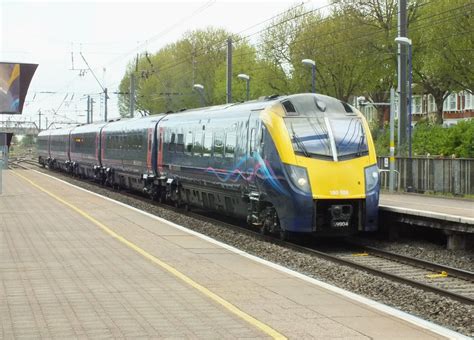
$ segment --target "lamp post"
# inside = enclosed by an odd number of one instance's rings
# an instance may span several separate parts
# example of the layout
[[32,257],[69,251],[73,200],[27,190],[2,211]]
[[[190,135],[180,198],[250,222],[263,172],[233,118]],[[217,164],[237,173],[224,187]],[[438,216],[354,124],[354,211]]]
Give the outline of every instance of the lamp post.
[[412,156],[412,40],[406,37],[398,37],[394,39],[397,44],[408,46],[408,69],[409,74],[408,89],[408,98],[407,102],[408,110],[408,154],[410,159]]
[[204,86],[200,84],[194,84],[192,88],[198,92],[200,96],[201,104],[202,106],[206,106],[206,101],[204,95]]
[[250,95],[250,76],[249,76],[246,74],[238,74],[238,78],[246,81],[246,96],[248,102]]
[[315,81],[316,71],[315,61],[311,59],[303,59],[302,62],[304,65],[311,66],[312,70],[312,92],[315,93],[316,93],[315,85]]
[[390,90],[390,103],[385,103],[367,102],[365,97],[361,96],[362,97],[357,97],[357,102],[359,106],[364,106],[368,104],[376,106],[390,106],[390,132],[389,149],[390,153],[389,162],[389,191],[391,194],[394,190],[395,184],[394,176],[395,172],[395,154],[394,131],[394,127],[395,105],[395,91],[392,87]]

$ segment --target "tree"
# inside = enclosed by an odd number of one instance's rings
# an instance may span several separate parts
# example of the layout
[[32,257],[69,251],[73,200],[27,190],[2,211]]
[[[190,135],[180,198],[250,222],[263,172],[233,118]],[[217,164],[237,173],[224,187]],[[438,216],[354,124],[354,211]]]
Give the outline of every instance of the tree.
[[[355,29],[359,30],[358,36],[353,38],[359,42],[359,48],[365,51],[359,58],[363,58],[360,63],[367,65],[367,69],[363,78],[365,87],[362,93],[373,102],[389,102],[390,88],[395,86],[397,70],[397,46],[394,40],[398,34],[397,29],[398,0],[367,0],[362,2],[353,0],[345,0],[343,1],[333,1],[338,13],[348,20],[353,22]],[[407,11],[408,15],[408,27],[415,23],[419,16],[419,9],[423,1],[419,0],[409,2]],[[376,105],[377,113],[378,128],[382,130],[384,122],[383,118],[384,114],[384,107]]]
[[162,112],[177,111],[183,108],[196,107],[200,105],[199,97],[193,90],[193,84],[199,83],[203,85],[205,89],[204,95],[208,104],[213,105],[221,102],[219,90],[214,88],[216,73],[220,66],[226,62],[226,54],[225,45],[226,39],[233,35],[221,29],[208,28],[187,33],[184,37],[175,43],[170,44],[161,49],[155,54],[146,54],[140,56],[137,63],[130,63],[120,85],[120,91],[125,94],[120,100],[120,111],[122,115],[127,115],[129,106],[128,90],[130,81],[130,74],[134,71],[136,78],[136,104],[137,110],[152,114]]
[[367,58],[366,51],[362,46],[358,37],[363,36],[365,29],[356,24],[343,14],[336,12],[325,18],[317,17],[303,28],[294,43],[292,50],[292,60],[294,68],[294,75],[295,79],[301,79],[299,89],[303,91],[308,91],[307,84],[311,82],[310,73],[300,61],[304,58],[315,59],[317,76],[317,92],[333,96],[347,102],[350,97],[365,88],[366,76],[371,66],[365,62]]
[[420,54],[423,58],[418,58],[418,65],[414,66],[414,71],[425,91],[433,95],[437,108],[436,123],[443,124],[443,103],[451,92],[473,87],[473,59],[472,48],[473,44],[472,31],[472,2],[468,0],[453,0],[432,3],[428,3],[420,9],[422,22],[414,28],[413,35],[417,42],[414,48],[414,53]]
[[35,138],[33,135],[24,135],[20,143],[22,147],[29,147],[36,143]]

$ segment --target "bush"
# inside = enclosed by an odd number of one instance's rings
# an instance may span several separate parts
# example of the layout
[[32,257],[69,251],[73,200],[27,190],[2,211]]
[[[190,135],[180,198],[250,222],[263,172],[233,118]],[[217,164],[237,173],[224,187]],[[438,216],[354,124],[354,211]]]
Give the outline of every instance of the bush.
[[468,158],[474,158],[474,119],[462,121],[448,129],[447,136],[446,147],[448,154],[453,154],[457,157]]
[[[413,131],[412,149],[413,155],[423,156],[428,154],[432,155],[449,156],[453,155],[462,158],[474,158],[474,119],[459,121],[458,124],[447,128],[425,121],[418,122]],[[387,126],[382,130],[373,129],[373,136],[377,155],[381,156],[385,156],[389,154],[389,128]]]
[[447,129],[442,127],[443,126],[425,122],[418,122],[413,130],[412,151],[414,155],[425,155],[429,154],[434,155],[442,155],[446,154],[445,148],[447,137]]

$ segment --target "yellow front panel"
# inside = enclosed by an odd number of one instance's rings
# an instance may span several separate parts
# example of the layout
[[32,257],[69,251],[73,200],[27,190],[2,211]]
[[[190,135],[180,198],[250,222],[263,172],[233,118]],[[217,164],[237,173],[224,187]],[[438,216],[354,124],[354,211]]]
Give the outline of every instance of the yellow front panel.
[[367,156],[336,162],[304,157],[296,155],[297,165],[307,168],[308,175],[314,199],[346,199],[365,198],[365,190],[364,167],[370,165],[369,157]]
[[271,135],[283,163],[297,165],[306,168],[311,185],[312,193],[314,199],[350,199],[365,198],[365,185],[364,168],[376,163],[375,149],[367,122],[359,111],[358,116],[362,118],[362,123],[364,127],[368,142],[369,155],[347,160],[332,161],[295,155],[289,134],[282,118],[285,114],[281,105],[275,105],[267,110],[262,111],[261,118]]

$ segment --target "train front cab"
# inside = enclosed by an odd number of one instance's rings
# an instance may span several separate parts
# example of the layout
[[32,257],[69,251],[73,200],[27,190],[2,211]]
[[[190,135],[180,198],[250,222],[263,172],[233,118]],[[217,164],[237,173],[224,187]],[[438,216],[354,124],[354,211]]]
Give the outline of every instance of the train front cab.
[[[374,147],[368,126],[363,116],[348,105],[330,97],[310,94],[302,94],[288,97],[262,112],[260,117],[269,133],[265,143],[267,163],[275,165],[274,170],[286,188],[285,195],[268,195],[274,206],[280,219],[281,229],[293,232],[310,232],[317,236],[343,236],[353,234],[359,231],[372,231],[377,229],[379,190],[378,172]],[[282,164],[282,169],[278,169],[278,164]],[[276,152],[271,153],[273,147]]]

